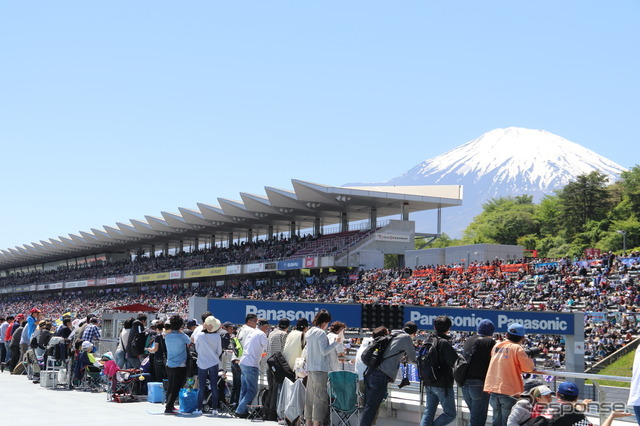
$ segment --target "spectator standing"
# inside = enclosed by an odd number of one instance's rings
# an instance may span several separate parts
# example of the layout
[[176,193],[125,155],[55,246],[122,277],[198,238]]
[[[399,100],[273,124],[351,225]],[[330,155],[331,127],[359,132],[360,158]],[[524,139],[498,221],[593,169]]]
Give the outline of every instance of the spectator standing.
[[360,421],[360,426],[368,426],[372,425],[378,411],[379,407],[387,392],[387,384],[395,381],[399,367],[401,361],[406,357],[406,361],[410,363],[416,363],[416,352],[412,340],[416,335],[418,328],[415,322],[410,321],[404,324],[403,330],[394,332],[394,336],[383,355],[383,360],[377,368],[368,368],[364,374],[365,394],[365,406]]
[[[290,325],[290,320],[286,319],[281,319],[278,324],[278,327],[269,334],[266,355],[266,359],[279,352],[282,353],[287,337],[287,332]],[[276,410],[278,398],[281,388],[281,384],[278,383],[272,370],[268,368],[267,371],[267,379],[269,392],[268,397],[268,403],[266,409],[266,420],[271,421],[277,421],[278,419]]]
[[[456,416],[455,398],[453,388],[453,367],[459,356],[451,344],[451,337],[448,333],[452,324],[451,320],[448,316],[442,315],[434,319],[435,336],[432,336],[434,348],[436,351],[440,369],[440,375],[435,382],[425,382],[426,406],[420,424],[422,426],[445,426],[452,422]],[[442,406],[443,412],[436,418],[435,416],[438,404]]]
[[507,330],[507,339],[496,344],[492,350],[492,354],[483,391],[490,393],[490,402],[493,412],[493,426],[506,426],[509,415],[517,400],[513,395],[522,394],[524,389],[522,377],[522,373],[532,371],[534,367],[534,362],[525,352],[521,345],[525,339],[525,330],[522,324],[512,323]]
[[490,394],[483,391],[485,380],[491,357],[491,352],[496,342],[492,337],[495,330],[495,325],[490,319],[484,319],[477,325],[477,334],[465,340],[463,351],[463,355],[467,360],[469,364],[467,375],[462,389],[464,399],[470,412],[470,419],[469,426],[484,426],[486,422],[489,403],[490,398]]
[[4,338],[7,329],[9,325],[8,319],[7,317],[6,321],[4,316],[0,315],[0,364],[0,369],[4,372],[4,366],[3,364],[5,361],[7,353],[7,348],[4,343]]
[[126,366],[126,348],[131,328],[135,320],[132,316],[123,322],[122,329],[119,336],[119,340],[114,357],[117,365],[123,370]]
[[195,333],[195,338],[192,338],[197,353],[198,379],[199,386],[198,391],[198,410],[194,413],[201,414],[202,412],[206,384],[208,378],[211,395],[211,399],[212,415],[217,415],[218,397],[218,385],[217,387],[220,356],[222,351],[220,335],[218,331],[221,325],[220,321],[213,316],[209,316],[205,320],[203,324],[202,332]]
[[345,352],[344,339],[344,331],[346,328],[346,324],[340,321],[334,321],[329,328],[329,332],[327,335],[330,344],[337,340],[338,337],[340,337],[340,343],[337,344],[335,350],[329,353],[330,363],[330,367],[329,371],[338,371],[343,369],[340,361],[340,357],[344,356]]
[[301,317],[296,322],[295,329],[288,334],[283,350],[283,354],[287,362],[292,370],[295,370],[295,363],[296,359],[301,358],[305,344],[305,334],[309,327],[308,319]]
[[248,417],[248,413],[247,406],[251,404],[258,392],[260,366],[260,362],[268,342],[267,334],[269,327],[269,322],[265,319],[258,319],[256,328],[251,331],[244,339],[243,346],[243,353],[239,363],[242,374],[241,379],[241,384],[240,399],[236,411],[236,416],[240,418],[244,418]]
[[125,348],[126,364],[127,368],[139,368],[141,364],[141,358],[144,354],[144,350],[146,342],[145,328],[147,321],[147,315],[142,313],[137,315],[137,319],[132,324]]
[[92,345],[96,346],[101,337],[101,332],[99,326],[99,321],[97,317],[92,317],[89,321],[89,323],[85,329],[82,335],[82,341],[88,341],[92,343]]
[[180,390],[185,382],[186,376],[187,345],[190,344],[190,339],[181,330],[184,323],[183,319],[178,315],[173,315],[169,321],[169,327],[170,331],[165,337],[165,342],[167,350],[167,374],[168,382],[167,397],[165,409],[165,414],[176,414],[177,412],[174,405]]
[[627,405],[633,408],[638,424],[640,425],[640,348],[636,348],[632,370],[632,377],[629,396],[628,400]]
[[307,332],[305,336],[306,340],[306,358],[307,380],[304,415],[308,426],[318,426],[325,421],[328,411],[328,396],[327,389],[328,373],[330,368],[329,355],[341,341],[339,337],[330,345],[327,335],[325,331],[331,319],[330,313],[323,309],[318,312],[313,321],[313,325]]

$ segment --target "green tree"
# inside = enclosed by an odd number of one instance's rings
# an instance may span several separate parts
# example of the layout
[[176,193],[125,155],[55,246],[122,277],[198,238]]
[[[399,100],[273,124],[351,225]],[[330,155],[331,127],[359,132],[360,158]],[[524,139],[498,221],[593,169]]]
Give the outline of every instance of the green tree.
[[598,221],[604,219],[611,208],[612,207],[606,190],[606,186],[608,179],[605,175],[596,171],[578,176],[575,181],[568,183],[558,194],[561,204],[561,218],[568,236],[583,231],[588,221],[593,220]]
[[640,166],[637,165],[629,170],[621,173],[620,185],[622,186],[624,192],[623,194],[629,201],[632,207],[632,211],[637,215],[637,212],[640,211]]
[[519,237],[524,235],[537,233],[539,229],[539,224],[534,215],[536,208],[532,201],[532,195],[522,195],[515,197],[503,197],[491,200],[483,205],[483,212],[475,218],[473,223],[464,231],[464,241],[471,244],[486,243],[509,244],[516,244]]

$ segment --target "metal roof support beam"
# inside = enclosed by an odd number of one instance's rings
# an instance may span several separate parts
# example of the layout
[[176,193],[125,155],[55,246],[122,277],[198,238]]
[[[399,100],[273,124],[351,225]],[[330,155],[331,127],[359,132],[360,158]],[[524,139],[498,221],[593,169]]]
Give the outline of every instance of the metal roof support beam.
[[233,232],[229,232],[228,235],[228,247],[231,247],[233,244]]
[[296,229],[296,225],[295,220],[292,220],[289,225],[290,225],[289,229],[290,233],[290,238],[293,238],[294,234],[295,236]]
[[184,244],[183,240],[180,240],[179,243],[179,253],[183,252],[184,250]]
[[440,205],[437,209],[437,236],[440,237],[441,235],[441,222],[442,212],[442,208]]
[[253,229],[248,227],[246,235],[247,241],[248,243],[253,242]]
[[164,257],[168,257],[169,253],[169,243],[167,242],[164,243],[163,251],[163,255]]
[[194,246],[191,251],[193,252],[194,250],[198,250],[199,248],[199,239],[200,238],[196,237],[194,239]]
[[319,217],[315,217],[314,222],[314,237],[318,237],[320,234],[321,223]]

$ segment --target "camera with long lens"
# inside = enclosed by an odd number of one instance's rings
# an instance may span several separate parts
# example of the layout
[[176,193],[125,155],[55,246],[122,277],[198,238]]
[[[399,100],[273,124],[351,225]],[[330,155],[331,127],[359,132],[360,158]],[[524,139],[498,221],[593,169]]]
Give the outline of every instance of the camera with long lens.
[[405,386],[410,385],[410,382],[408,378],[406,377],[404,377],[398,386],[399,388],[403,388]]
[[531,358],[535,358],[539,356],[541,351],[540,350],[538,347],[530,347],[532,348],[527,348],[524,350],[528,357],[529,356]]

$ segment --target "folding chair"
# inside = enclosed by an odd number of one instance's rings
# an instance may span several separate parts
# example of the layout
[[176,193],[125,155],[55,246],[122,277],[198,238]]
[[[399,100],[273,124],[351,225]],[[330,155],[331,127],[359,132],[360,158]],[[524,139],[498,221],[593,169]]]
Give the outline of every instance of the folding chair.
[[[354,415],[357,419],[357,425],[359,422],[359,414],[360,408],[358,404],[358,390],[357,385],[358,381],[358,377],[357,373],[349,371],[335,371],[328,374],[329,383],[328,384],[328,390],[330,402],[330,419],[331,425],[347,426],[351,426],[351,419]],[[337,424],[334,420],[334,415],[337,420]]]

